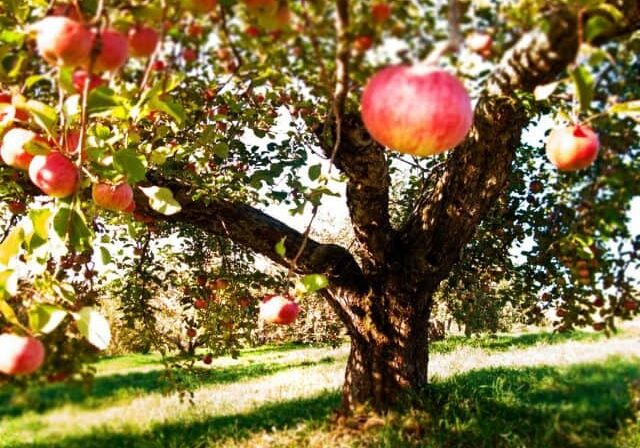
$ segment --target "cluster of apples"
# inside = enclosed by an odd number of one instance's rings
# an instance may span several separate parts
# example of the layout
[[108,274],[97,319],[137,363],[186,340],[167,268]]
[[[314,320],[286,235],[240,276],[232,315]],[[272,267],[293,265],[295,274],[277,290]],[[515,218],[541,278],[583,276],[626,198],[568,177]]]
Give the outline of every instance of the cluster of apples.
[[[45,17],[31,27],[36,35],[36,44],[39,53],[50,65],[84,69],[86,78],[102,72],[114,72],[120,69],[126,62],[129,56],[140,57],[147,57],[154,53],[160,37],[154,29],[141,24],[137,24],[129,29],[126,34],[115,29],[109,28],[102,30],[90,27],[80,19],[79,14],[75,12],[68,15],[53,15]],[[92,62],[92,51],[95,47],[97,51]],[[90,75],[85,72],[90,67],[92,71]],[[94,83],[98,83],[99,79],[94,79]]]
[[[80,136],[78,132],[71,132],[67,134],[64,144],[60,145],[56,142],[46,138],[36,132],[20,127],[13,127],[7,131],[3,137],[0,149],[0,155],[6,164],[17,169],[28,171],[29,177],[34,184],[46,195],[57,198],[64,198],[74,194],[78,187],[79,179],[79,171],[77,167],[65,154],[71,155],[77,151],[77,147]],[[132,187],[126,183],[112,184],[98,182],[92,186],[92,196],[96,204],[108,210],[132,212],[135,206]]]

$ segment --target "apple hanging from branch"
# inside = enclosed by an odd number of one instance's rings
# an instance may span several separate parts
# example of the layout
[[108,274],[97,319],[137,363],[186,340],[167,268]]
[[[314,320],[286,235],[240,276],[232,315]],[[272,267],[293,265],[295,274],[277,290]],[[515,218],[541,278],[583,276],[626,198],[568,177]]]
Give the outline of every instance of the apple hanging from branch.
[[32,373],[39,369],[44,362],[45,354],[45,350],[43,344],[36,338],[29,336],[22,336],[6,333],[0,336],[0,372],[9,375],[27,375]]

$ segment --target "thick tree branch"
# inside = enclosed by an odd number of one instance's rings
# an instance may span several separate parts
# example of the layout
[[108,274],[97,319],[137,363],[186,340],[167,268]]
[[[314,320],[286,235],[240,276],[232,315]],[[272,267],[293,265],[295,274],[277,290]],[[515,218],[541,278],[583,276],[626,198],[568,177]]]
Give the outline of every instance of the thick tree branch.
[[[227,237],[233,241],[284,266],[288,266],[289,261],[276,253],[275,245],[286,236],[285,244],[287,255],[291,256],[302,243],[305,235],[257,209],[245,204],[234,203],[223,200],[192,200],[187,190],[180,191],[173,185],[174,192],[179,191],[176,195],[182,206],[182,211],[175,215],[167,217],[154,214],[159,219],[169,222],[193,225],[205,231]],[[308,239],[296,267],[296,272],[300,274],[321,273],[327,276],[332,286],[350,294],[363,294],[368,290],[368,286],[356,261],[348,251],[340,246],[332,244],[324,244]],[[145,212],[154,213],[146,207]],[[142,199],[138,204],[145,203]]]
[[[558,8],[548,14],[547,32],[535,31],[527,34],[505,55],[487,84],[487,91],[479,100],[475,110],[474,125],[466,140],[449,155],[444,173],[438,180],[435,187],[421,198],[414,213],[403,230],[401,245],[410,256],[404,259],[407,278],[419,288],[433,288],[447,275],[452,265],[458,260],[460,251],[473,235],[477,226],[506,184],[514,152],[519,146],[522,130],[529,121],[523,108],[513,95],[516,90],[531,91],[537,86],[555,80],[574,59],[578,48],[577,17],[565,8]],[[615,2],[624,11],[638,11],[638,1]],[[638,27],[637,16],[633,26]],[[411,250],[417,246],[422,250]]]

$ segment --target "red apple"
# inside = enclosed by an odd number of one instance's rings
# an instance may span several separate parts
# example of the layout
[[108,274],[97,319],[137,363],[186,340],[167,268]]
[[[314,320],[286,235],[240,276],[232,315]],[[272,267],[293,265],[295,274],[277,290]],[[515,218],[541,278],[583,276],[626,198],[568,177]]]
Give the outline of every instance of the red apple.
[[386,3],[378,3],[372,6],[371,13],[374,21],[378,23],[382,23],[387,21],[391,15],[391,6]]
[[16,214],[21,214],[25,212],[26,210],[26,206],[24,202],[15,200],[7,203],[8,208],[11,213]]
[[261,32],[260,32],[259,28],[258,28],[254,26],[250,26],[245,29],[245,34],[249,36],[250,37],[256,38],[260,36]]
[[484,56],[491,51],[491,47],[493,42],[491,35],[486,33],[478,32],[473,32],[466,37],[465,42],[466,46],[471,50]]
[[207,308],[207,301],[201,298],[199,299],[197,299],[194,303],[194,307],[197,309],[201,310]]
[[[73,159],[77,158],[77,152],[79,144],[80,138],[80,131],[76,130],[71,130],[67,132],[64,144],[65,155]],[[82,154],[82,160],[84,161],[88,158],[86,150],[84,146],[81,148]]]
[[19,128],[11,128],[4,136],[0,150],[0,154],[3,160],[7,165],[24,170],[28,170],[35,153],[44,153],[49,152],[50,148],[47,142],[44,138],[32,131]]
[[84,64],[88,61],[93,43],[92,34],[84,25],[76,21],[66,17],[54,16],[49,16],[34,24],[33,28],[36,32],[36,42],[39,53],[46,61],[53,65],[59,65],[73,67],[79,66]]
[[115,211],[124,211],[128,209],[133,200],[133,192],[131,186],[126,183],[121,183],[116,185],[112,185],[105,183],[93,184],[92,191],[92,196],[95,203],[99,206],[108,210]]
[[153,54],[159,41],[158,33],[153,29],[142,25],[138,25],[129,30],[128,36],[129,50],[132,56],[137,57],[147,57]]
[[190,37],[194,38],[198,38],[202,36],[203,29],[201,28],[203,27],[198,24],[194,23],[191,23],[187,29],[187,35]]
[[354,49],[361,53],[364,52],[372,47],[373,43],[373,39],[371,36],[363,35],[355,38],[353,45]]
[[33,373],[43,364],[45,356],[45,350],[43,344],[36,338],[5,333],[0,336],[0,372],[9,375],[25,375]]
[[439,68],[423,65],[410,66],[406,65],[397,65],[384,68],[370,79],[363,92],[361,104],[362,119],[371,136],[381,144],[400,152],[421,156],[438,154],[454,147],[462,141],[470,129],[473,119],[473,113],[470,99],[462,83],[454,76]]
[[46,155],[38,155],[34,157],[29,166],[29,175],[32,182],[46,194],[53,197],[62,198],[73,194],[76,190],[78,182],[78,172],[76,166],[67,158],[59,152],[53,151]]
[[588,167],[594,162],[597,157],[599,149],[599,142],[598,135],[589,127],[585,125],[574,125],[570,126],[554,129],[549,136],[546,145],[546,154],[552,164],[562,171],[574,171],[583,169]]
[[266,322],[285,325],[294,322],[298,315],[300,310],[298,304],[294,301],[281,295],[275,295],[273,296],[265,296],[265,300],[260,305],[260,317]]
[[197,52],[194,50],[190,48],[185,48],[182,53],[182,57],[185,62],[189,63],[194,62],[197,58]]
[[215,280],[213,285],[213,289],[219,290],[223,290],[229,287],[229,281],[223,278],[219,278]]
[[204,356],[203,355],[202,361],[203,363],[208,365],[212,364],[212,356],[208,354]]
[[[99,71],[116,71],[127,62],[128,54],[128,42],[126,36],[116,30],[108,29],[100,32],[100,50],[94,63],[94,70]],[[93,38],[97,43],[98,37],[96,33]]]
[[217,0],[182,0],[182,4],[185,9],[191,12],[196,14],[201,13],[208,13],[214,10],[217,5]]
[[79,69],[74,72],[72,76],[72,84],[77,93],[82,93],[84,89],[84,86],[88,81],[89,85],[89,91],[106,84],[106,81],[97,75],[93,74],[89,77],[87,71],[82,69]]
[[251,301],[249,298],[245,297],[242,297],[238,299],[238,305],[242,308],[246,308],[250,306]]
[[629,311],[633,311],[638,307],[638,303],[632,300],[626,300],[623,304],[624,308]]
[[195,338],[197,334],[197,333],[196,329],[192,328],[188,328],[186,333],[189,338]]
[[166,65],[164,61],[160,60],[155,60],[152,66],[152,68],[156,71],[163,71],[166,67]]
[[29,118],[27,103],[27,99],[23,95],[19,94],[14,94],[11,98],[11,103],[15,110],[15,119],[26,122]]

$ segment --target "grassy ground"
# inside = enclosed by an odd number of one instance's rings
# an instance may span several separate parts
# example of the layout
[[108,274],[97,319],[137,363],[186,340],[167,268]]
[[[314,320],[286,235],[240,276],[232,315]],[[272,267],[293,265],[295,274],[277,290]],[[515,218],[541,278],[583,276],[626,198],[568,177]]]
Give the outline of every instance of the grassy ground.
[[437,447],[547,447],[640,448],[640,425],[634,423],[628,384],[640,376],[640,330],[630,330],[609,340],[595,333],[551,334],[541,333],[468,339],[454,338],[432,345],[432,387],[428,396],[413,397],[421,406],[392,413],[384,419],[364,412],[356,418],[330,418],[340,399],[339,393],[348,348],[270,347],[244,351],[239,359],[219,359],[210,367],[198,369],[189,380],[199,385],[192,405],[161,393],[164,383],[161,365],[156,355],[135,355],[101,360],[92,395],[85,394],[81,389],[64,384],[51,385],[20,397],[0,390],[0,447],[143,447],[211,447],[314,446],[319,447],[364,446],[391,447],[414,446]]

